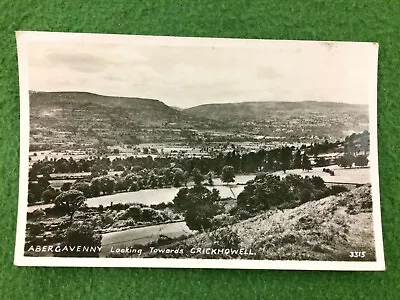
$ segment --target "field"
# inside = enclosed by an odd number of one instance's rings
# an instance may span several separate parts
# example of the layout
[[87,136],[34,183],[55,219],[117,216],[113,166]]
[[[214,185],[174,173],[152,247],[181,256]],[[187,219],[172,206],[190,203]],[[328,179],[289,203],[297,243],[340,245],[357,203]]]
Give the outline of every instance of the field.
[[105,256],[110,254],[111,247],[118,248],[130,247],[139,245],[142,246],[147,244],[153,242],[157,241],[161,236],[173,239],[183,236],[186,236],[192,234],[192,232],[183,221],[174,223],[159,225],[149,226],[140,228],[136,228],[128,230],[117,232],[107,233],[102,235],[102,251],[100,256]]
[[[322,178],[325,182],[340,183],[346,183],[363,184],[371,182],[370,173],[370,168],[342,168],[336,165],[327,167],[335,173],[333,177],[329,174],[322,171],[323,169],[322,167],[314,168],[310,171],[305,171],[297,169],[291,170],[286,170],[286,175],[293,174],[297,174],[303,176],[318,176]],[[275,173],[281,176],[285,176],[282,171]]]
[[[111,204],[124,203],[139,203],[148,205],[171,202],[179,190],[179,188],[170,187],[172,188],[149,189],[132,192],[120,193],[92,198],[87,199],[86,203],[90,207],[96,207],[100,205],[107,206]],[[335,166],[328,167],[335,172],[334,177],[322,171],[322,167],[314,169],[310,171],[304,171],[299,169],[291,170],[287,170],[285,174],[283,171],[272,173],[280,176],[286,176],[290,174],[297,174],[303,176],[319,176],[327,182],[338,183],[345,183],[364,184],[370,182],[370,168],[360,168],[346,169]],[[230,185],[229,187],[223,184],[219,178],[214,180],[215,186],[209,188],[215,188],[219,191],[222,198],[235,197],[244,189],[244,185]],[[245,184],[249,180],[253,179],[255,175],[237,175],[236,178],[235,183]],[[42,205],[28,206],[28,213],[40,208],[42,209],[53,206],[52,204],[46,204]]]
[[[92,198],[86,199],[87,206],[92,207],[98,207],[99,205],[108,206],[112,203],[115,204],[120,203],[124,204],[131,203],[138,203],[148,205],[173,202],[172,201],[179,190],[179,188],[172,187],[170,188],[148,189],[135,192],[120,193]],[[244,188],[244,186],[234,186],[230,187],[224,186],[216,186],[214,187],[208,187],[211,188],[216,188],[220,193],[221,197],[225,198],[237,196]],[[36,205],[28,207],[28,212],[32,212],[37,209],[44,209],[53,206],[53,204],[44,204],[42,205]]]

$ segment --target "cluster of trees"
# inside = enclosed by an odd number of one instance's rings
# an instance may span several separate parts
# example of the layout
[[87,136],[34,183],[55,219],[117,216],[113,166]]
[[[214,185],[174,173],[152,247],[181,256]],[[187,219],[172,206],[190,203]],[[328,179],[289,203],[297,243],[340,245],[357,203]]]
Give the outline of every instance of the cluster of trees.
[[50,178],[48,175],[41,177],[36,181],[37,182],[31,181],[28,182],[28,203],[32,204],[33,203],[41,202],[48,203],[52,202],[60,193],[61,191],[57,189],[52,188],[50,185],[49,180]]
[[346,137],[344,143],[344,153],[349,155],[356,156],[362,154],[365,156],[369,150],[370,142],[370,134],[368,131],[364,131],[364,132],[356,134],[356,133],[351,134],[351,135]]
[[107,157],[99,158],[74,160],[71,156],[68,160],[64,158],[56,159],[55,158],[36,161],[32,166],[28,177],[32,180],[36,180],[39,175],[43,175],[57,173],[71,173],[92,172],[92,178],[111,171],[129,171],[136,172],[142,170],[147,170],[169,168],[172,164],[186,172],[191,173],[193,169],[197,168],[202,174],[206,174],[211,171],[216,174],[221,174],[223,166],[228,165],[233,166],[235,173],[251,173],[266,170],[272,171],[289,169],[293,167],[293,153],[294,149],[290,147],[283,147],[267,151],[263,149],[256,152],[242,153],[234,149],[226,154],[220,153],[214,157],[193,158],[187,157],[183,158],[167,157],[157,157],[153,158],[152,156],[142,157],[115,158],[113,161]]
[[[261,171],[253,180],[248,183],[242,193],[238,194],[237,205],[230,213],[236,215],[238,220],[249,217],[260,211],[264,211],[273,208],[283,208],[294,207],[306,202],[316,200],[348,190],[345,186],[337,185],[328,188],[321,177],[314,176],[310,177],[302,177],[299,175],[289,175],[283,178],[279,176],[271,175]],[[215,225],[218,217],[224,215],[224,209],[220,202],[221,198],[218,190],[214,189],[211,190],[200,183],[190,188],[185,187],[180,190],[173,200],[174,208],[183,214],[188,227],[193,230],[205,231]]]
[[[204,231],[212,227],[213,223],[214,217],[222,212],[222,208],[219,202],[221,198],[219,191],[214,188],[211,190],[203,185],[203,180],[201,180],[201,175],[199,171],[197,171],[198,177],[194,179],[194,186],[190,188],[186,187],[180,189],[173,200],[173,204],[175,209],[183,214],[187,225],[190,229],[195,230]],[[221,175],[221,180],[226,183],[234,182],[235,178],[234,167],[228,165],[223,167]]]
[[[309,156],[335,150],[340,145],[344,146],[344,154],[336,162],[340,167],[364,166],[368,165],[368,160],[365,154],[369,149],[369,133],[366,131],[359,134],[354,134],[346,138],[344,142],[314,144],[307,147],[303,145],[298,151],[293,147],[284,147],[273,149],[268,151],[263,149],[256,152],[241,153],[232,146],[233,150],[225,154],[221,153],[211,158],[201,158],[139,157],[117,158],[111,161],[108,157],[76,160],[72,159],[47,159],[35,162],[30,169],[29,178],[29,203],[43,202],[48,203],[53,201],[61,191],[75,189],[83,192],[86,197],[93,197],[110,194],[114,192],[134,191],[151,188],[173,187],[180,187],[187,184],[191,180],[198,184],[206,180],[208,185],[213,185],[214,176],[220,176],[225,183],[234,182],[234,173],[251,173],[295,169],[312,170],[311,163]],[[66,184],[59,190],[52,188],[49,183],[51,173],[78,173],[80,172],[91,172],[91,176],[86,180],[77,181],[73,185]],[[315,157],[315,163],[316,167],[324,167],[330,164],[324,157]],[[124,171],[120,176],[110,176],[106,174],[111,170]],[[358,154],[363,150],[364,154]]]
[[221,211],[221,209],[218,203],[221,199],[219,191],[215,189],[210,190],[201,184],[200,184],[190,188],[181,188],[173,200],[174,208],[183,213],[187,225],[190,229],[204,231],[211,227],[213,218]]
[[[229,165],[233,166],[236,173],[251,173],[261,171],[267,171],[286,170],[292,168],[303,168],[302,159],[306,157],[315,157],[322,153],[338,151],[339,147],[344,147],[344,154],[354,156],[362,154],[365,156],[369,148],[369,132],[365,131],[362,133],[349,135],[343,142],[338,141],[333,143],[326,141],[322,143],[315,143],[309,146],[303,145],[298,149],[294,147],[283,147],[270,150],[266,150],[262,149],[256,152],[241,153],[233,146],[231,151],[225,154],[221,152],[214,157],[195,158],[157,157],[153,158],[152,156],[140,157],[116,158],[112,160],[107,157],[95,157],[88,159],[83,159],[75,160],[71,157],[68,159],[63,158],[57,159],[54,158],[37,161],[33,164],[30,170],[30,178],[35,181],[38,174],[68,173],[92,172],[94,177],[109,171],[132,171],[167,168],[173,164],[190,174],[194,168],[198,168],[203,175],[211,171],[217,174],[221,174],[224,165]],[[316,162],[318,166],[325,166],[327,163],[324,158],[319,158]],[[299,154],[304,156],[299,159]],[[307,169],[307,163],[305,163],[305,169]]]
[[[47,203],[54,203],[60,193],[73,190],[81,192],[85,198],[97,197],[103,195],[109,195],[117,192],[138,191],[144,189],[149,189],[169,187],[176,187],[187,186],[188,182],[193,181],[196,186],[204,182],[207,185],[213,185],[214,174],[211,171],[206,174],[202,174],[198,168],[195,168],[189,173],[178,167],[170,167],[151,170],[143,169],[136,172],[125,172],[120,175],[103,175],[87,180],[78,180],[74,183],[66,182],[62,185],[61,189],[54,189],[49,182],[50,177],[46,175],[38,178],[37,182],[30,181],[28,187],[28,202],[32,204],[40,202]],[[233,166],[223,166],[220,180],[227,183],[234,182],[235,175]]]
[[265,173],[260,173],[253,180],[248,183],[242,193],[239,194],[237,200],[237,206],[241,209],[250,212],[255,212],[263,210],[267,210],[274,207],[289,206],[299,205],[300,204],[309,201],[316,200],[347,190],[344,186],[336,186],[329,188],[326,186],[322,178],[316,176],[308,177],[302,177],[298,175],[289,175],[283,178],[273,175],[269,175]]
[[350,154],[346,154],[342,156],[337,160],[337,164],[342,167],[347,168],[347,167],[351,168],[353,165],[361,167],[363,166],[367,166],[369,162],[368,158],[364,155],[359,155],[355,156]]

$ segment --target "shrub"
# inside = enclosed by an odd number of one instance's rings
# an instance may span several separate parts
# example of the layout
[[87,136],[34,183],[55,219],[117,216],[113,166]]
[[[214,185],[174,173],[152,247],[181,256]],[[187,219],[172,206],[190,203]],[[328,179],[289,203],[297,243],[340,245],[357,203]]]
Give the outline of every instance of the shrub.
[[55,198],[56,198],[58,194],[53,188],[50,187],[44,191],[41,196],[42,201],[47,204],[53,202]]
[[71,190],[63,192],[55,198],[55,209],[56,209],[69,215],[71,220],[72,220],[74,213],[80,208],[85,205],[85,201],[86,199],[81,191],[75,190]]
[[349,191],[349,189],[342,185],[332,185],[334,186],[330,187],[329,192],[330,195],[335,195],[340,193]]
[[252,217],[251,213],[246,210],[240,209],[238,209],[236,215],[237,213],[237,215],[240,220],[244,220],[249,218]]
[[[79,223],[74,223],[67,229],[65,241],[61,245],[61,249],[64,245],[69,247],[71,246],[92,247],[101,247],[101,235],[94,234],[93,228],[87,224]],[[69,251],[64,252],[59,252],[54,254],[58,256],[73,257],[99,257],[99,252],[85,252]]]
[[242,192],[237,196],[237,204],[240,209],[250,212],[256,212],[262,210],[267,210],[273,207],[291,207],[305,202],[319,199],[325,197],[328,190],[323,179],[317,176],[312,176],[311,178],[307,176],[303,178],[299,175],[289,175],[281,179],[279,176],[263,174],[258,174],[254,181],[248,183]]
[[117,204],[110,204],[110,207],[111,209],[116,211],[125,210],[129,208],[129,204],[119,203],[115,203]]
[[45,216],[46,216],[45,210],[44,212],[42,209],[37,209],[32,212],[28,212],[27,215],[27,219],[30,220],[36,220],[41,218]]
[[354,162],[357,167],[358,166],[367,166],[369,161],[367,157],[364,155],[360,155],[358,156],[354,159]]
[[140,190],[139,186],[137,182],[132,182],[129,188],[130,193],[131,192],[134,192]]
[[147,207],[144,207],[141,212],[141,220],[145,221],[146,222],[159,221],[163,221],[163,219],[164,219],[162,215],[158,213],[158,211],[152,209]]
[[114,218],[110,215],[103,215],[105,216],[101,216],[101,220],[102,226],[105,226],[110,225],[114,223]]
[[28,223],[27,225],[27,229],[29,233],[30,236],[36,236],[42,234],[45,230],[45,228],[43,224],[41,223]]
[[224,213],[225,214],[220,214],[215,216],[212,220],[212,228],[219,228],[233,224],[236,220],[235,217]]
[[151,208],[158,210],[163,210],[167,208],[168,206],[165,202],[161,202],[163,203],[155,204],[150,205]]
[[212,242],[212,247],[221,249],[224,248],[232,248],[234,249],[239,247],[240,243],[240,239],[236,231],[234,230],[230,227],[224,227],[219,229],[218,229],[213,232],[210,233],[210,238]]
[[128,208],[123,216],[125,219],[130,218],[132,218],[136,220],[141,220],[142,218],[142,211],[140,207],[138,206],[132,206]]

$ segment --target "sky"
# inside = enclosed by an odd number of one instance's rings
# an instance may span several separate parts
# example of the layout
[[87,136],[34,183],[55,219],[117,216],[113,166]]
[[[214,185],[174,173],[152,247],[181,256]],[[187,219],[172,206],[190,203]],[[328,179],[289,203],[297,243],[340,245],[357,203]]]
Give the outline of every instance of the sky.
[[367,104],[371,85],[376,83],[377,47],[371,43],[347,43],[243,40],[215,39],[181,39],[128,37],[113,39],[111,35],[86,38],[82,35],[77,38],[37,39],[28,43],[27,52],[28,57],[29,89],[36,91],[80,91],[112,96],[135,97],[157,99],[170,106],[185,108],[210,103],[228,103],[262,101],[323,101],[359,104]]

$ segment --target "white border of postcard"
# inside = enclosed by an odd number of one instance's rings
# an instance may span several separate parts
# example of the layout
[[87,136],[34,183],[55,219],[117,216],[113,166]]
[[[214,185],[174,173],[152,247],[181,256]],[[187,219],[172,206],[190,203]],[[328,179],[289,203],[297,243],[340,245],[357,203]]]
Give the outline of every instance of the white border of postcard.
[[347,270],[362,271],[385,270],[380,205],[378,166],[377,127],[377,79],[378,43],[361,42],[366,47],[370,47],[373,54],[376,58],[375,69],[370,72],[369,97],[368,101],[369,105],[371,156],[371,179],[373,203],[373,227],[375,240],[376,262],[322,261],[285,261],[232,259],[234,260],[208,259],[128,258],[70,258],[48,257],[24,257],[24,246],[27,210],[28,181],[29,161],[29,89],[27,47],[30,42],[53,41],[61,40],[74,42],[81,41],[101,43],[113,43],[141,45],[218,46],[262,47],[299,45],[301,43],[319,43],[319,41],[283,41],[248,39],[209,38],[125,35],[43,32],[16,32],[17,43],[20,92],[20,169],[17,231],[15,249],[14,264],[18,266],[47,266],[70,267],[141,267],[164,268],[195,268],[250,269],[317,270],[332,270],[343,271]]

